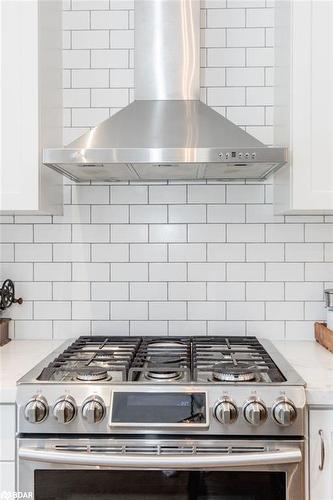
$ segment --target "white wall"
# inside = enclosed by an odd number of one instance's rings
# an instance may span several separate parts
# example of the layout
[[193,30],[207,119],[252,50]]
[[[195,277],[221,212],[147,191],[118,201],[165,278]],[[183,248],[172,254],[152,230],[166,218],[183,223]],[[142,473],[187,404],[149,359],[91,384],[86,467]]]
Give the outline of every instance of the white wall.
[[[333,218],[318,216],[273,216],[271,184],[219,183],[174,184],[133,185],[65,185],[65,215],[61,217],[2,216],[2,279],[10,277],[17,282],[17,293],[25,298],[24,306],[13,306],[9,313],[14,319],[12,331],[16,338],[62,338],[84,334],[243,334],[292,339],[313,338],[313,321],[324,319],[323,288],[333,282]],[[272,143],[273,81],[273,3],[266,0],[207,0],[202,5],[202,99],[267,144]],[[64,143],[68,142],[130,102],[133,97],[133,2],[125,0],[68,0],[64,4],[64,82],[65,118]]]

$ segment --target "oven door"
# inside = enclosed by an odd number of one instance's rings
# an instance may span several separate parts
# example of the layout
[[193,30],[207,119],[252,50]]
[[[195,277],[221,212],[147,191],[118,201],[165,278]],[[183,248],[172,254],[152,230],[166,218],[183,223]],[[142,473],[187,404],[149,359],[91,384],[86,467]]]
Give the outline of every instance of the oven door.
[[141,498],[147,500],[247,500],[301,500],[305,499],[304,478],[304,445],[303,441],[219,440],[156,440],[138,439],[125,441],[118,439],[20,439],[18,445],[18,463],[19,491],[27,493],[33,492],[33,499],[38,500],[54,499],[61,500],[136,500]]

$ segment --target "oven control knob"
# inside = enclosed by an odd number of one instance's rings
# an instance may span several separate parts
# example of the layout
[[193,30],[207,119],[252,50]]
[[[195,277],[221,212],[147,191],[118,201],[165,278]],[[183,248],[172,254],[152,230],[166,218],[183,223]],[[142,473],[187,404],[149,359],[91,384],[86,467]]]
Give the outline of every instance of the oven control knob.
[[46,400],[42,397],[38,396],[28,402],[25,408],[24,413],[26,420],[32,423],[39,423],[45,420],[48,415],[48,406]]
[[293,424],[297,417],[297,413],[296,409],[294,405],[291,401],[284,399],[277,401],[273,407],[272,413],[274,419],[279,425],[284,426],[288,426]]
[[252,425],[257,426],[261,424],[266,420],[267,416],[267,411],[265,405],[261,401],[253,400],[246,403],[244,409],[244,417],[247,422]]
[[65,396],[59,399],[55,404],[53,410],[53,414],[57,421],[62,424],[66,424],[70,422],[75,418],[76,414],[76,406],[75,402],[73,398],[69,396]]
[[83,416],[89,424],[99,423],[103,419],[105,415],[105,407],[104,403],[101,398],[95,397],[90,398],[83,403],[82,410],[82,414]]
[[217,403],[214,410],[214,414],[216,418],[220,423],[225,424],[231,424],[235,422],[238,416],[238,412],[237,407],[234,402],[227,398],[226,398],[218,402]]

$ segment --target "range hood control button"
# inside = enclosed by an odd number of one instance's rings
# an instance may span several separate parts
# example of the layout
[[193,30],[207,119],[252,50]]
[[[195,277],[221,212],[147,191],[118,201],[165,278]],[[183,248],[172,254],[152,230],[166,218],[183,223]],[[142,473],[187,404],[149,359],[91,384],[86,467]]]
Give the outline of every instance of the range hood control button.
[[257,426],[261,424],[266,420],[267,416],[267,412],[266,408],[262,402],[257,400],[247,402],[244,408],[244,417],[247,422],[252,425]]
[[57,401],[53,409],[53,414],[57,421],[62,424],[66,424],[70,422],[75,418],[76,414],[76,406],[75,402],[73,398],[69,396],[65,396]]
[[226,398],[221,401],[217,402],[217,403],[214,409],[214,413],[215,417],[220,423],[225,424],[232,424],[237,420],[238,414],[237,406],[230,399]]
[[100,398],[94,396],[85,401],[82,407],[82,414],[83,416],[89,424],[99,423],[103,419],[105,415],[105,406],[103,402]]
[[25,408],[24,414],[27,421],[31,423],[40,423],[45,420],[48,415],[48,406],[46,400],[43,398],[38,396],[28,402]]

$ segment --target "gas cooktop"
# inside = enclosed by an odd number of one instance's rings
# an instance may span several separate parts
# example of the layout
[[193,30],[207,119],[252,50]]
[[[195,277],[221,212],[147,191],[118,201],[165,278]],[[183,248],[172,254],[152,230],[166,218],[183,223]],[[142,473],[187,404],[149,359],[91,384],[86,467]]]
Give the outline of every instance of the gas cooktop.
[[37,381],[63,382],[67,383],[120,382],[178,383],[187,382],[212,383],[234,383],[238,382],[267,383],[281,383],[287,380],[263,346],[255,337],[216,337],[81,337],[72,343],[43,369],[37,377]]

